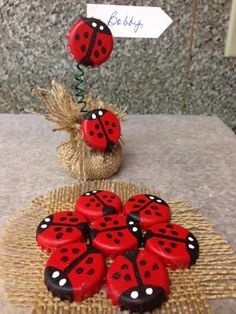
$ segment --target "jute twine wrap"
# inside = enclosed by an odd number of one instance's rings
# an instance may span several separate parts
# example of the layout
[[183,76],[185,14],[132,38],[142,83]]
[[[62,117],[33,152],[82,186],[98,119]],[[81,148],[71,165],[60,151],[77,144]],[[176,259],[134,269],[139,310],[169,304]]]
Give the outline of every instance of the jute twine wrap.
[[[44,264],[48,256],[37,247],[35,240],[35,231],[38,224],[46,215],[62,210],[72,210],[76,197],[88,190],[99,189],[111,190],[117,193],[123,201],[138,193],[153,193],[153,192],[126,182],[105,180],[88,181],[54,190],[47,196],[37,197],[28,207],[18,210],[10,219],[2,233],[0,243],[0,272],[8,302],[19,307],[30,307],[33,313],[85,313],[97,314],[118,313],[119,311],[107,298],[104,290],[93,297],[81,303],[62,302],[57,298],[53,298],[46,288],[43,281]],[[200,244],[200,256],[196,265],[189,270],[169,271],[172,283],[170,299],[162,306],[161,310],[156,310],[155,313],[212,313],[208,303],[208,299],[215,299],[236,297],[236,257],[228,243],[219,236],[205,218],[199,214],[198,210],[180,201],[170,201],[173,222],[178,223],[191,229],[198,239]]]
[[[49,113],[43,116],[48,120],[57,124],[59,126],[52,131],[64,131],[68,132],[70,136],[69,140],[58,147],[58,155],[59,161],[67,172],[74,177],[81,179],[104,179],[109,177],[116,173],[120,167],[122,162],[122,147],[120,143],[114,146],[111,152],[97,151],[92,150],[84,141],[82,132],[80,128],[80,124],[82,120],[82,114],[78,105],[71,94],[61,85],[53,80],[51,90],[42,89],[38,87],[33,90],[33,94],[40,98],[42,107]],[[101,101],[102,100],[94,99],[89,94],[86,98],[86,107],[88,111],[99,108],[110,110],[117,115],[120,120],[123,120],[125,115],[125,111],[112,104],[106,104]]]

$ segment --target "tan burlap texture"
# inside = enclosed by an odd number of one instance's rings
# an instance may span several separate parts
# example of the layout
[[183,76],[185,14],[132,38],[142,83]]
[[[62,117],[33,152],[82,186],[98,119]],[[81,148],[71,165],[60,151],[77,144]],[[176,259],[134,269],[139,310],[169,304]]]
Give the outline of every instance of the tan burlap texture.
[[[85,143],[80,126],[83,117],[80,106],[76,102],[72,94],[61,85],[53,80],[51,90],[46,90],[38,87],[33,90],[33,94],[41,99],[41,106],[48,112],[43,116],[48,120],[57,124],[59,128],[55,128],[54,131],[65,131],[69,133],[69,140],[58,147],[58,157],[59,161],[66,171],[72,176],[81,180],[92,179],[103,179],[108,178],[118,171],[122,162],[122,147],[120,142],[113,147],[112,151],[97,151],[93,150]],[[123,120],[125,115],[125,110],[111,104],[106,104],[98,99],[93,99],[90,94],[86,98],[86,108],[88,111],[99,108],[108,109],[117,115],[120,120]]]
[[[58,189],[45,196],[39,196],[27,207],[16,211],[7,224],[2,233],[0,241],[0,273],[3,283],[7,301],[15,306],[22,307],[30,307],[32,313],[71,313],[102,314],[119,313],[119,311],[107,298],[104,290],[93,297],[81,303],[62,302],[57,298],[53,298],[46,288],[43,281],[44,265],[48,255],[42,252],[36,244],[35,237],[36,225],[47,215],[56,211],[65,210],[73,210],[75,199],[81,194],[88,190],[99,189],[111,190],[118,194],[123,201],[138,193],[156,193],[147,189],[138,187],[128,182],[104,180],[87,181]],[[200,244],[200,256],[196,265],[187,270],[170,271],[170,277],[172,282],[170,298],[160,309],[154,313],[212,313],[207,300],[236,297],[236,257],[228,243],[217,234],[214,229],[197,210],[181,201],[169,201],[172,214],[172,221],[191,229],[198,239]]]

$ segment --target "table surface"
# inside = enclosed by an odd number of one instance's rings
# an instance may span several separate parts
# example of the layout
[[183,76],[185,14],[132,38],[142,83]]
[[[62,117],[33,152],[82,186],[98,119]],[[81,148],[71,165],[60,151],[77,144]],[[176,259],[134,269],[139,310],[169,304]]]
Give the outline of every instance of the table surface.
[[[236,199],[235,195],[236,179],[236,135],[216,117],[198,116],[164,115],[129,115],[127,121],[123,123],[124,155],[124,162],[119,172],[114,178],[128,180],[151,188],[159,192],[164,199],[184,200],[199,209],[216,228],[221,235],[228,240],[236,252],[236,245],[235,229],[236,223]],[[15,209],[27,205],[36,195],[45,194],[55,188],[75,182],[75,180],[67,175],[57,162],[56,147],[69,136],[62,132],[52,133],[53,125],[37,115],[22,115],[0,114],[0,180],[1,184],[0,193],[0,227]],[[211,303],[215,313],[236,313],[236,300],[229,299],[225,300],[215,300]],[[7,306],[3,307],[4,300],[0,300],[1,313],[14,313]]]

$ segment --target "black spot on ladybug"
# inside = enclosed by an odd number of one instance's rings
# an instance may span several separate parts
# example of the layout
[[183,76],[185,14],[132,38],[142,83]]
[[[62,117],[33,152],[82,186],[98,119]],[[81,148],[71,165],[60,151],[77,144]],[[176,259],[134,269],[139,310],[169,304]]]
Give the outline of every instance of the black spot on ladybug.
[[164,248],[164,249],[167,253],[171,253],[171,249],[167,247],[168,248]]
[[166,230],[161,228],[158,230],[162,233],[166,233]]
[[106,223],[104,223],[104,222],[99,225],[102,227],[106,227],[107,226]]
[[170,242],[170,246],[173,248],[176,248],[177,244],[173,242],[171,244]]
[[92,202],[95,202],[97,200],[93,198],[89,200]]
[[128,265],[127,264],[123,264],[121,267],[122,270],[127,270],[128,269]]
[[99,124],[95,124],[95,129],[99,129],[100,128]]
[[61,239],[63,235],[63,233],[59,233],[56,235],[56,239]]
[[61,216],[60,221],[64,221],[68,219],[66,217],[62,217]]
[[74,249],[73,247],[72,252],[75,254],[79,253],[79,249],[75,248]]
[[172,229],[173,229],[173,225],[169,224],[167,224],[166,227]]
[[108,203],[112,203],[112,200],[107,200]]
[[103,134],[102,133],[98,133],[97,136],[99,138],[103,138]]
[[73,230],[71,227],[68,227],[66,230],[66,232],[70,233],[74,231]]
[[90,136],[94,136],[95,133],[92,131],[89,132]]
[[106,48],[104,47],[102,47],[102,53],[105,54],[106,52]]
[[86,260],[86,264],[91,264],[93,262],[93,258],[91,257],[90,257]]
[[62,253],[65,253],[69,250],[67,248],[63,248],[59,251]]
[[97,59],[99,56],[99,52],[96,50],[95,49],[94,55]]
[[101,196],[105,199],[107,198],[107,195],[105,195]]
[[67,262],[68,261],[68,257],[67,256],[63,256],[61,259],[62,262]]
[[88,32],[84,32],[84,37],[86,38],[90,37],[89,36]]
[[120,244],[120,240],[116,238],[114,240],[115,245],[116,244]]
[[107,221],[111,221],[112,218],[110,217],[105,217],[104,220]]
[[62,228],[60,227],[55,227],[54,230],[55,231],[57,232],[62,230]]
[[81,46],[81,51],[84,52],[85,52],[86,48],[86,46],[84,45]]
[[146,261],[145,260],[141,260],[140,263],[141,266],[145,266],[146,265]]
[[137,201],[139,202],[137,203],[144,204],[145,202],[145,200],[141,199]]
[[111,237],[113,236],[109,233],[105,235],[107,236],[106,237],[109,239],[113,238]]
[[85,205],[86,207],[90,207],[92,205],[90,203],[86,203]]
[[152,267],[153,270],[158,270],[159,268],[160,267],[156,264],[155,263]]
[[67,216],[73,216],[73,213],[67,213]]
[[118,225],[120,223],[116,220],[114,220],[113,223],[114,225]]
[[145,214],[150,215],[151,213],[151,211],[149,210],[145,210]]
[[124,277],[125,282],[126,281],[130,281],[131,279],[130,275],[128,274],[127,273]]
[[155,209],[153,210],[158,209],[158,207],[154,205],[153,206],[152,204],[151,209]]
[[118,230],[118,235],[119,237],[123,237],[123,233],[119,231]]
[[77,222],[78,220],[78,218],[71,218],[70,221],[73,222]]
[[80,35],[78,34],[75,35],[75,40],[78,41],[80,40]]
[[97,204],[94,206],[99,207],[101,206],[100,203],[95,203]]
[[115,195],[113,195],[112,194],[111,199],[115,199]]
[[117,273],[113,274],[112,278],[117,279],[119,279],[121,277],[120,273],[116,272]]
[[164,241],[159,241],[157,242],[161,245],[164,245]]
[[151,276],[150,272],[148,271],[147,270],[144,274],[145,279],[146,278],[150,278]]
[[[113,122],[111,125],[113,128],[116,127],[116,124]],[[133,200],[135,199],[131,199],[129,200]]]
[[90,275],[94,274],[95,270],[94,272],[94,269],[91,269],[86,273]]
[[110,122],[106,120],[105,123],[106,127],[107,126],[111,123]]
[[76,269],[76,271],[79,275],[80,274],[83,272],[83,268],[80,267]]
[[134,205],[133,208],[140,208],[140,205]]
[[157,216],[161,216],[161,214],[157,212],[154,214]]
[[102,44],[102,43],[101,39],[98,39],[97,43],[100,47]]
[[177,236],[178,234],[179,233],[175,231],[171,231],[171,234]]
[[108,133],[111,134],[113,134],[113,130],[112,129],[108,129]]

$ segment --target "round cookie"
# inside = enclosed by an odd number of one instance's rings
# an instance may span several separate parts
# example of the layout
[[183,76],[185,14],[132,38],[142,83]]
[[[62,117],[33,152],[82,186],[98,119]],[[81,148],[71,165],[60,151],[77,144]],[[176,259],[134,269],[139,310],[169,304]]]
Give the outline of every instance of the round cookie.
[[195,263],[199,256],[199,245],[197,240],[193,234],[187,229],[183,227],[176,224],[166,223],[161,223],[153,226],[147,230],[144,242],[145,242],[145,248],[150,251],[154,253],[163,260],[164,264],[168,267],[175,269],[183,269],[189,267]]
[[113,47],[113,38],[110,30],[106,24],[99,20],[94,18],[82,18],[75,23],[71,28],[68,33],[68,47],[73,57],[81,64],[85,66],[91,66],[93,67],[98,66],[104,62],[108,59],[112,51]]
[[50,251],[65,244],[77,241],[83,241],[84,237],[88,231],[88,226],[86,218],[79,214],[73,211],[60,211],[62,212],[57,212],[44,218],[40,223],[37,228],[36,233],[36,240],[39,246],[44,250]]
[[144,194],[140,194],[134,196],[127,200],[124,206],[124,213],[129,216],[133,219],[138,221],[143,229],[146,229],[151,226],[157,223],[162,222],[168,222],[170,219],[171,213],[170,215],[170,210],[169,206],[165,201],[158,197],[154,195]]
[[61,247],[61,248],[55,250],[49,258],[47,262],[44,274],[45,278],[45,283],[49,291],[51,291],[53,295],[58,297],[62,300],[77,301],[82,301],[92,296],[99,291],[103,283],[106,270],[105,260],[102,254],[92,247],[91,246],[87,247],[85,243],[72,243]]
[[142,238],[142,234],[140,229],[138,223],[132,220],[128,217],[121,215],[109,215],[100,218],[93,223],[91,228],[91,232],[92,244],[100,251],[107,256],[114,257],[128,250],[137,248],[138,244],[140,243]]
[[75,211],[76,211],[86,217],[89,222],[91,222],[103,216],[103,215],[107,215],[119,213],[122,209],[122,203],[118,195],[117,196],[114,192],[99,190],[95,190],[93,191],[89,191],[80,196],[76,201],[75,207]]
[[118,256],[114,261],[108,271],[107,276],[107,289],[108,295],[112,300],[113,304],[121,306],[121,310],[128,310],[131,312],[143,313],[147,311],[151,311],[160,306],[166,300],[168,295],[170,292],[170,282],[168,273],[160,259],[153,254],[145,250],[132,250]]
[[95,109],[88,112],[85,118],[81,124],[81,129],[83,133],[85,141],[88,145],[94,149],[110,151],[114,145],[118,143],[121,135],[121,130],[120,123],[116,115],[110,111],[103,109]]

